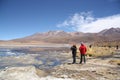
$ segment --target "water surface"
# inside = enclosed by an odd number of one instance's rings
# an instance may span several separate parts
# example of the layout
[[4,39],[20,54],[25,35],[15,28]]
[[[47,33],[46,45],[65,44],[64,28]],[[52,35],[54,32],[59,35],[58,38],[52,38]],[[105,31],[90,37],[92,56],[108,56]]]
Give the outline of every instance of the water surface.
[[68,60],[66,59],[70,57],[68,57],[63,53],[63,49],[61,50],[56,49],[58,50],[58,51],[50,49],[48,49],[44,51],[31,51],[27,49],[14,49],[4,48],[0,48],[0,68],[4,68],[18,66],[28,66],[32,65],[38,68],[43,69],[49,69],[53,67],[62,64],[60,63],[64,63],[65,60]]

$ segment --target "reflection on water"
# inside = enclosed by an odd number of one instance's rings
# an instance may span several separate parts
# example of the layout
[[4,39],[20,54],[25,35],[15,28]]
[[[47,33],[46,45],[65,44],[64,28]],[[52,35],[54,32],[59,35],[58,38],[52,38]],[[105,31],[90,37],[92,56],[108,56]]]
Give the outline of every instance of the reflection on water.
[[15,56],[24,55],[24,53],[16,52],[9,49],[7,49],[3,48],[3,50],[1,47],[0,52],[0,57],[11,56]]
[[[35,57],[36,60],[41,61],[42,61],[42,64],[34,64],[34,66],[35,66],[42,69],[42,68],[47,69],[47,68],[51,68],[58,65],[62,63],[61,61],[63,60],[61,57],[60,59],[58,55],[60,54],[56,53],[43,53],[45,54],[40,54],[40,55]],[[65,58],[63,59],[65,60]]]
[[[58,65],[65,61],[68,57],[64,56],[62,53],[54,51],[50,52],[44,52],[46,51],[42,52],[37,52],[37,54],[29,54],[25,51],[20,50],[8,49],[0,49],[0,68],[10,67],[17,66],[26,66],[30,65],[28,66],[32,65],[38,68],[43,69],[48,69]],[[35,53],[34,51],[33,53]]]

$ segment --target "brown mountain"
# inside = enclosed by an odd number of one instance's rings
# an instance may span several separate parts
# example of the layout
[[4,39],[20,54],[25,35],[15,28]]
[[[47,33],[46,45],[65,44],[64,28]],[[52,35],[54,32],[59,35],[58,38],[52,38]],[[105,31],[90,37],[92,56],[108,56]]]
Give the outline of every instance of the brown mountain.
[[111,29],[107,29],[100,32],[97,34],[104,37],[108,39],[105,39],[109,41],[120,40],[120,28],[109,28]]
[[120,33],[120,28],[112,28],[104,30],[98,33],[101,35],[107,36],[111,35],[115,35],[114,36],[116,35],[117,37]]
[[36,33],[34,34],[23,38],[11,40],[11,41],[20,42],[24,42],[22,43],[29,42],[38,41],[38,42],[42,41],[40,42],[56,43],[65,43],[78,42],[78,43],[82,41],[85,42],[94,42],[105,41],[109,41],[120,40],[120,28],[109,28],[111,29],[107,29],[102,31],[98,33],[88,33],[76,32],[72,32],[56,31],[52,31],[41,33]]

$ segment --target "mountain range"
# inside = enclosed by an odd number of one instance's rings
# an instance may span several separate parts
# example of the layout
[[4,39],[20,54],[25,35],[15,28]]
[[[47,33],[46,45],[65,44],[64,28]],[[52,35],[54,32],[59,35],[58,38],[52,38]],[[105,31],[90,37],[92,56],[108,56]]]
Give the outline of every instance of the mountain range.
[[74,42],[78,43],[83,42],[95,42],[110,41],[120,41],[120,28],[109,28],[111,29],[106,29],[101,31],[97,33],[89,33],[77,32],[73,32],[57,31],[50,31],[42,33],[36,33],[32,35],[22,38],[10,40],[10,41],[19,42],[25,43],[28,42],[26,43],[33,42],[38,42],[53,43],[70,43]]

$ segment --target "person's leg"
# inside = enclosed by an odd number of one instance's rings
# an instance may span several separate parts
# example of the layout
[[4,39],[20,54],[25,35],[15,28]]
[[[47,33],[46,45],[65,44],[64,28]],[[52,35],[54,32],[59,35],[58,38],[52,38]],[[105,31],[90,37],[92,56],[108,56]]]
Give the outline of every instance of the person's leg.
[[76,57],[75,53],[72,53],[73,61],[74,64],[76,61]]
[[76,63],[76,53],[74,53],[74,63]]
[[75,64],[76,62],[76,54],[75,52],[74,59]]
[[86,63],[85,53],[84,56],[84,63]]
[[75,57],[73,57],[73,63],[75,63]]
[[81,53],[80,64],[82,63],[82,55]]
[[74,53],[72,53],[73,62],[71,63],[74,63]]

